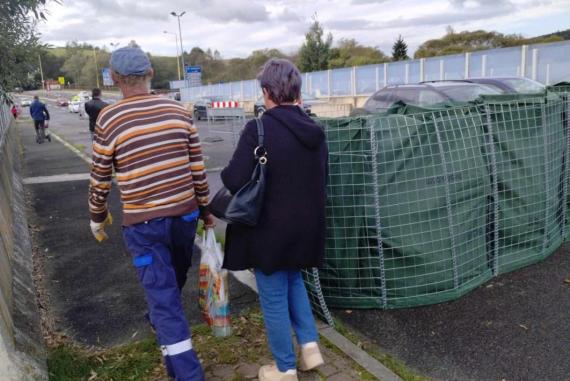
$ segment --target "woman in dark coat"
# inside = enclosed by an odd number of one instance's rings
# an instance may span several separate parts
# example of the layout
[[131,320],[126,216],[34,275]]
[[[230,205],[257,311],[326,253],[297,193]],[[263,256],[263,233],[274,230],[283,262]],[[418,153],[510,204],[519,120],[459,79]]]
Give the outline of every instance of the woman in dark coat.
[[[267,156],[267,182],[261,214],[258,224],[254,227],[231,223],[227,226],[224,267],[230,270],[254,269],[270,347],[277,365],[262,366],[259,372],[259,380],[296,380],[296,359],[292,344],[291,327],[295,330],[296,336],[301,348],[301,370],[311,369],[324,363],[317,344],[318,337],[306,290],[300,274],[301,269],[320,266],[324,255],[327,159],[328,155],[324,132],[299,106],[301,85],[301,73],[289,60],[273,59],[266,63],[259,77],[267,110],[261,118],[264,127]],[[252,119],[245,127],[231,161],[221,174],[222,181],[232,194],[237,192],[250,178],[256,162],[253,154],[258,142],[257,125]]]

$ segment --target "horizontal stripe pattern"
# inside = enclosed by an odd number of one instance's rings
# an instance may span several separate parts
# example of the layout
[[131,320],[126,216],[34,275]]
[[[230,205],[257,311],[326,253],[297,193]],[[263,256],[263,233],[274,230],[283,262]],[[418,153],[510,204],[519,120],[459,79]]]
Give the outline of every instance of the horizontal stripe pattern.
[[123,225],[127,226],[160,217],[185,215],[195,210],[199,206],[206,206],[209,201],[209,191],[198,132],[193,125],[189,113],[177,102],[151,95],[128,98],[104,109],[100,114],[96,124],[91,169],[89,195],[89,208],[92,221],[103,222],[108,214],[107,200],[111,187],[114,168],[123,206]]

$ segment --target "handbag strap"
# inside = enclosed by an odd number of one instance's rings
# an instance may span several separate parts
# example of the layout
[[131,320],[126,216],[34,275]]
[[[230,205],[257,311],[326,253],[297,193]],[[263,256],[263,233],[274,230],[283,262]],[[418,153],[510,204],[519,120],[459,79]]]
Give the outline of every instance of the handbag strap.
[[264,128],[263,123],[260,118],[256,118],[257,129],[258,135],[258,144],[254,151],[254,157],[262,164],[267,164],[267,151],[264,145]]
[[261,118],[257,118],[254,120],[256,120],[258,136],[258,146],[260,147],[264,147],[264,127]]

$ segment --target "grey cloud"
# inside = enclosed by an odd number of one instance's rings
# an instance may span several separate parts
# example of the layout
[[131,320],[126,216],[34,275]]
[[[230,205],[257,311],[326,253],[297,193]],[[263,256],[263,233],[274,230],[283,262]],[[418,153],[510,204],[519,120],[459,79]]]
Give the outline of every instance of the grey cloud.
[[351,0],[351,4],[355,4],[359,5],[360,4],[378,4],[387,2],[389,0]]
[[343,19],[341,20],[335,20],[326,22],[325,26],[331,29],[336,30],[342,31],[347,30],[358,30],[377,29],[380,27],[378,26],[368,20],[362,19]]
[[245,23],[251,23],[269,20],[269,13],[264,6],[255,2],[246,0],[234,0],[230,1],[218,0],[199,0],[189,10],[197,15],[205,17],[213,21],[219,21],[224,22],[235,21]]
[[299,15],[294,12],[289,10],[290,9],[285,9],[284,11],[276,15],[276,19],[279,21],[288,22],[297,22],[302,21],[302,19]]

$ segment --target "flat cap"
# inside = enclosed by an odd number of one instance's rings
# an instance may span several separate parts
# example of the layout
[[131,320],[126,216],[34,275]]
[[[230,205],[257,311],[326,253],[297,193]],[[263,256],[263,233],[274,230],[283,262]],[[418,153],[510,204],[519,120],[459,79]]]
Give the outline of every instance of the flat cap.
[[148,73],[151,68],[151,64],[147,55],[138,47],[123,47],[113,52],[110,59],[110,65],[113,70],[121,75],[126,76],[132,75],[137,76],[142,76]]

